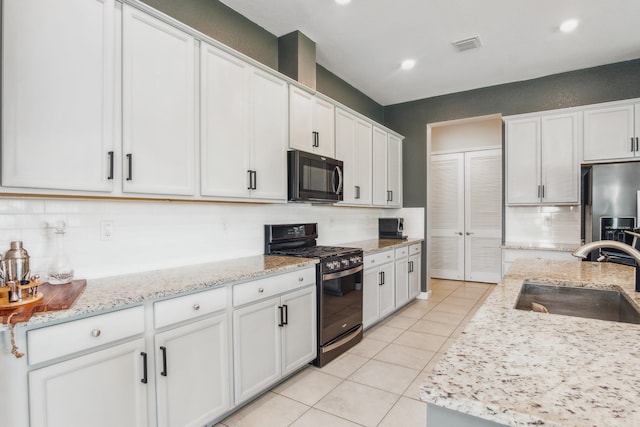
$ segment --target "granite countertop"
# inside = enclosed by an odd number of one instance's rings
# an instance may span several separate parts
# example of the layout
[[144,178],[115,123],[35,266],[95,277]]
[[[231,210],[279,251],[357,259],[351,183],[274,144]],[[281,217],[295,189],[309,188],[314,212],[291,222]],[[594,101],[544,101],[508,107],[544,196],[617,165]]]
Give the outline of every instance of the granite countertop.
[[640,426],[640,409],[637,404],[640,393],[640,325],[539,313],[513,309],[524,279],[545,283],[622,290],[640,308],[640,293],[634,293],[634,268],[610,263],[531,260],[515,261],[507,275],[495,289],[421,387],[421,399],[429,403],[499,423],[514,426]]
[[[319,260],[273,255],[259,255],[255,256],[196,265],[88,280],[86,289],[69,309],[34,314],[28,322],[19,322],[17,327],[30,326],[65,320],[76,317],[124,307],[130,305],[216,287],[232,282],[254,279],[268,274],[287,271],[317,264]],[[424,239],[408,238],[410,239],[374,239],[344,244],[340,246],[363,248],[365,254],[418,242]],[[0,324],[0,332],[8,329],[7,325]]]
[[553,243],[531,242],[505,242],[500,248],[507,249],[514,249],[537,250],[555,251],[562,252],[572,252],[576,250],[580,245],[579,243]]
[[422,242],[425,239],[408,237],[407,239],[372,239],[342,244],[339,246],[352,247],[358,247],[363,249],[364,255],[367,255],[393,248],[404,246],[410,244]]
[[[16,326],[29,326],[56,321],[122,307],[129,305],[210,288],[214,288],[232,282],[253,279],[272,273],[283,272],[317,264],[319,260],[269,255],[260,255],[249,257],[181,267],[89,280],[84,291],[69,309],[34,314],[28,322],[21,322]],[[0,331],[6,330],[8,325],[0,325]]]

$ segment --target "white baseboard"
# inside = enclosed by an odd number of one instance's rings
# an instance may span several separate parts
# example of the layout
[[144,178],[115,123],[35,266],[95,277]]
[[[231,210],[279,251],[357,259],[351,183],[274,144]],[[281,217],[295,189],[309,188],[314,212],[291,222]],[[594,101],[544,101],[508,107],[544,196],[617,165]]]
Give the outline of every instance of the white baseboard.
[[432,293],[432,291],[428,290],[430,291],[424,292],[420,292],[420,294],[415,298],[422,300],[428,300],[430,297]]

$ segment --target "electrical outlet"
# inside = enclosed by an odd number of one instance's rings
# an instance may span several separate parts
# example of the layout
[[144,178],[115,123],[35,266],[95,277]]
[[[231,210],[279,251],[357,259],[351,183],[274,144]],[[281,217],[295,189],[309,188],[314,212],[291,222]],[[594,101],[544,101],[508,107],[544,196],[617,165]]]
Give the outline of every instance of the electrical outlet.
[[113,237],[114,229],[114,225],[112,221],[101,221],[100,224],[101,241],[111,241]]

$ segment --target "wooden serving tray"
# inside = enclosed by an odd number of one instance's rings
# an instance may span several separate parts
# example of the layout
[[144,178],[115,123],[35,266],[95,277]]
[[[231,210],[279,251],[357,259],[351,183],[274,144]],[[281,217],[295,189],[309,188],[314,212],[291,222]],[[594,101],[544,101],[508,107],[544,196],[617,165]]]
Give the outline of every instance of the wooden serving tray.
[[86,280],[74,280],[68,284],[60,285],[52,285],[46,282],[38,286],[36,296],[24,298],[20,303],[10,303],[14,305],[9,305],[0,307],[0,322],[6,324],[8,318],[12,313],[16,313],[11,319],[11,323],[23,322],[29,320],[34,313],[61,310],[70,308],[86,287]]

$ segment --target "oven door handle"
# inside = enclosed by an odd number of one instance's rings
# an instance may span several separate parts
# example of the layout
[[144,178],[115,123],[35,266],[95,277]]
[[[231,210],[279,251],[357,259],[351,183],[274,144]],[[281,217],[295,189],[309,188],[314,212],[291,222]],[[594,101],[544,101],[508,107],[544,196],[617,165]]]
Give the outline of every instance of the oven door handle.
[[359,325],[357,329],[354,330],[346,336],[339,340],[329,345],[322,348],[322,353],[326,353],[331,351],[345,344],[353,339],[362,331],[363,327],[362,325]]
[[322,280],[330,280],[345,277],[359,272],[363,270],[363,264],[358,266],[351,269],[333,273],[322,274]]

